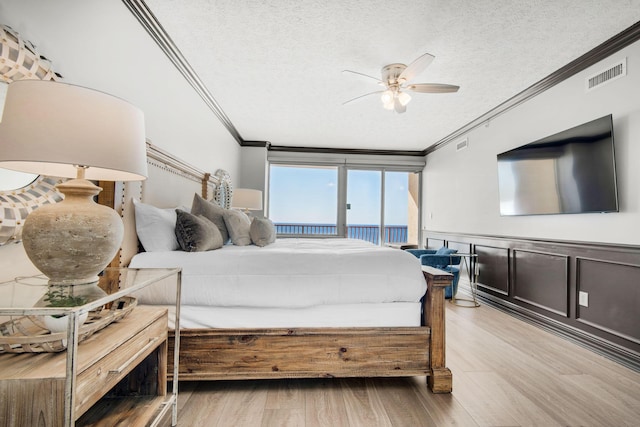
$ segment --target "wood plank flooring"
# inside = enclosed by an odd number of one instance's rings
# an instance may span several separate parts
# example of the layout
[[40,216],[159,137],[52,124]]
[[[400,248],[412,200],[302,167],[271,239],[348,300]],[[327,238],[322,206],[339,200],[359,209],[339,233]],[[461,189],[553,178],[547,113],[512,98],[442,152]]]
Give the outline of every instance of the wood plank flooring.
[[427,390],[425,378],[326,379],[181,383],[179,426],[253,427],[258,426],[293,426],[297,427],[336,426],[370,427],[381,426],[640,426],[640,374],[563,339],[487,306],[472,309],[447,305],[447,366],[453,371],[453,393],[449,395],[434,395]]

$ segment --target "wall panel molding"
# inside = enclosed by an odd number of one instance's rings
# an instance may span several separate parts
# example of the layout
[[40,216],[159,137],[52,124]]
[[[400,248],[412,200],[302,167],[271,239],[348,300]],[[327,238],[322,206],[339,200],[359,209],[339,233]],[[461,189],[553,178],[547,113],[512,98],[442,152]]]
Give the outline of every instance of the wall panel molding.
[[569,309],[568,305],[569,283],[569,259],[567,255],[536,250],[524,249],[514,249],[512,258],[513,272],[512,278],[513,282],[513,297],[517,300],[563,316],[568,316]]
[[[640,265],[590,258],[576,257],[576,272],[577,292],[584,292],[588,295],[589,303],[587,307],[576,304],[576,320],[590,326],[631,341],[640,344],[640,317],[635,306],[640,299]],[[630,283],[636,286],[626,286]]]
[[[640,276],[640,246],[592,242],[558,241],[423,230],[423,238],[430,246],[435,243],[446,246],[452,241],[452,246],[469,245],[478,256],[480,271],[478,294],[480,301],[544,328],[600,353],[635,370],[640,371]],[[579,305],[579,292],[588,292],[588,307]]]
[[482,287],[506,297],[512,294],[510,283],[510,262],[512,256],[510,248],[476,244],[474,253],[478,254],[479,272],[479,280],[483,283]]

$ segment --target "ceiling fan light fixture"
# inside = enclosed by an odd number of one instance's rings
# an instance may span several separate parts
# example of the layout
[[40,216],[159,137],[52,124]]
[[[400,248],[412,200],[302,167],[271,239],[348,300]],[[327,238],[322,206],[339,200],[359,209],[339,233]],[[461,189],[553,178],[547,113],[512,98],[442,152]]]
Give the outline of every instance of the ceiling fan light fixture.
[[403,105],[401,103],[398,97],[396,97],[395,100],[394,105],[394,109],[396,113],[401,114],[405,112],[406,112],[406,107]]
[[359,75],[364,76],[376,81],[380,85],[386,87],[386,90],[381,90],[368,93],[349,100],[343,103],[343,105],[368,96],[381,94],[381,101],[385,109],[401,113],[406,112],[406,107],[412,98],[406,91],[418,93],[452,93],[458,91],[459,86],[439,83],[412,83],[413,79],[423,71],[434,59],[433,55],[426,53],[407,65],[400,63],[392,63],[381,68],[381,79],[364,74],[356,71],[344,70],[346,72]]
[[389,90],[387,90],[382,93],[381,98],[382,103],[385,104],[385,105],[391,103],[389,104],[393,105],[394,95],[393,91]]
[[398,95],[398,99],[402,106],[406,106],[411,100],[411,96],[407,93],[405,92],[399,92]]

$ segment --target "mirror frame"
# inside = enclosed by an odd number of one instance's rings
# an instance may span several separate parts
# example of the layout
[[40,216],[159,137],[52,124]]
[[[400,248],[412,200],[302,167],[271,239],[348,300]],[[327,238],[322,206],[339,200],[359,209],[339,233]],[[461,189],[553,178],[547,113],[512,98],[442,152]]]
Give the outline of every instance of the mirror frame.
[[[13,190],[0,191],[0,246],[4,245],[11,241],[19,241],[24,221],[30,212],[47,203],[55,203],[62,200],[62,195],[55,189],[55,185],[64,179],[42,176],[38,176],[34,181],[24,187]],[[0,82],[9,83],[22,79],[61,80],[63,76],[53,71],[50,61],[40,54],[32,43],[22,38],[17,32],[7,25],[0,24],[0,42],[2,43],[0,53],[4,70],[0,75]]]

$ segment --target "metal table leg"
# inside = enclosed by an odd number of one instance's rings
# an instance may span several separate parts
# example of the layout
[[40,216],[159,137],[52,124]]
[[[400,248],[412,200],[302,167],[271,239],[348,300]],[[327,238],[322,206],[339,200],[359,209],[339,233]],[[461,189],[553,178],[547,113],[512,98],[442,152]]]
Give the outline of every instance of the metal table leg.
[[[469,282],[472,298],[470,299],[456,298],[457,290],[452,295],[450,302],[455,305],[463,307],[475,308],[481,306],[477,300],[477,287],[479,271],[477,260],[477,254],[454,253],[449,256],[459,256],[461,257],[468,274]],[[473,264],[473,271],[470,269]],[[472,263],[472,258],[476,260]]]

